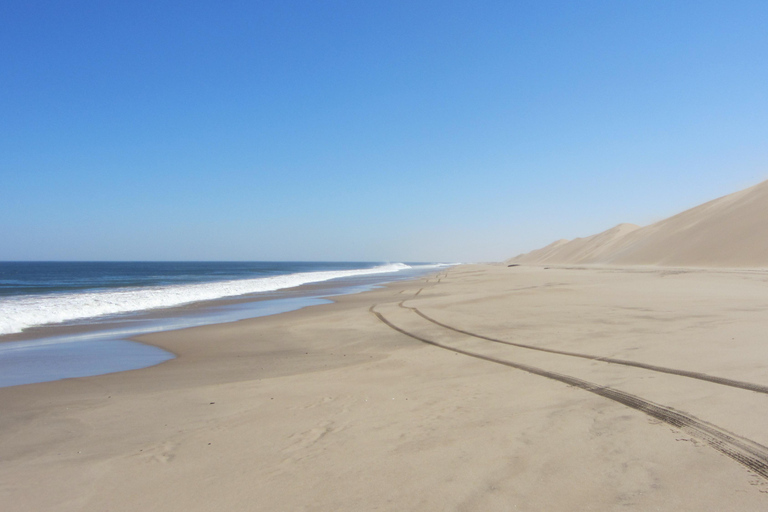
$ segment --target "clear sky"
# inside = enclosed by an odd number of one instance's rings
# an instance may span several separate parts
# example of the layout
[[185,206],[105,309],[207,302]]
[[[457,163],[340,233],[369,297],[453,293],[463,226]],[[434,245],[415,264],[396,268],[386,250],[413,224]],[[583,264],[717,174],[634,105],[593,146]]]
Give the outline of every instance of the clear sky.
[[620,222],[646,224],[768,178],[768,1],[510,1],[317,1],[68,1],[2,0],[0,12],[0,260],[280,260],[485,261],[503,259],[559,239],[590,235]]

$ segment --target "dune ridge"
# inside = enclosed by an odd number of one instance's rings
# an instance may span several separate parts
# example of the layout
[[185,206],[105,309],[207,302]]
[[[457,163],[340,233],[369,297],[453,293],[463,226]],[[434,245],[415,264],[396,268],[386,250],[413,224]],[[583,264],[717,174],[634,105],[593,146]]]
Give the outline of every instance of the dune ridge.
[[621,224],[598,234],[569,241],[560,240],[543,248],[507,260],[513,263],[542,264],[592,264],[677,266],[688,267],[768,267],[768,180],[758,185],[721,197],[645,227],[639,227],[632,224]]

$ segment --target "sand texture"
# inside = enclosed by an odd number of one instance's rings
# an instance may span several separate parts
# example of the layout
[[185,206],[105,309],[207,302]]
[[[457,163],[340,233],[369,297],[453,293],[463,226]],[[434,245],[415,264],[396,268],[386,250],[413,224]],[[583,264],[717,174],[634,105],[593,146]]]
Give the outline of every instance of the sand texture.
[[312,511],[413,510],[426,511],[721,510],[768,511],[768,293],[767,272],[728,270],[551,269],[486,265],[455,267],[435,276],[341,298],[335,303],[270,317],[151,335],[142,339],[175,352],[179,358],[155,367],[116,374],[0,389],[0,502],[4,511],[202,511],[217,510]]
[[768,181],[749,188],[709,202],[641,229],[631,224],[622,224],[599,234],[570,241],[561,240],[544,248],[513,258],[510,263],[545,264],[581,264],[646,265],[699,267],[731,267],[768,268]]

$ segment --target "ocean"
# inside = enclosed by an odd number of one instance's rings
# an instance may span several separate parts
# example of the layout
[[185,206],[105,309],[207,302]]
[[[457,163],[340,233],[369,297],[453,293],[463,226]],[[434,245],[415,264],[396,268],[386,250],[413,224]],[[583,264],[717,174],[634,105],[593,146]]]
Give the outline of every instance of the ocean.
[[164,350],[130,341],[130,337],[151,332],[264,316],[329,302],[325,297],[362,291],[384,283],[424,275],[446,265],[437,263],[313,262],[0,262],[0,387],[130,370],[154,365],[175,357]]

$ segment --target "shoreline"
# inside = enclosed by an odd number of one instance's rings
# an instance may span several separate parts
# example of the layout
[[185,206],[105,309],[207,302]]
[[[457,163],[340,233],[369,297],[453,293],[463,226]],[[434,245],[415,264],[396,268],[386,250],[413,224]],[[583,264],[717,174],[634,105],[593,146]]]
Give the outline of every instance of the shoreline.
[[339,277],[327,280],[316,281],[274,290],[192,301],[170,306],[150,308],[65,321],[28,327],[22,331],[0,334],[0,344],[9,341],[22,341],[65,334],[76,334],[101,330],[107,325],[121,326],[136,321],[200,315],[220,307],[243,305],[284,298],[313,296],[326,294],[351,293],[346,290],[367,286],[365,281],[370,281],[372,287],[382,283],[412,278],[402,276],[414,271],[416,277],[439,271],[439,268],[420,269],[418,266],[410,269],[387,273],[377,273]]
[[20,385],[128,371],[157,365],[177,357],[177,353],[136,341],[138,337],[148,334],[200,326],[220,324],[282,313],[331,302],[330,297],[363,292],[384,284],[433,273],[437,269],[416,267],[396,273],[377,273],[355,276],[347,276],[266,292],[194,302],[173,307],[145,310],[127,314],[98,317],[78,322],[38,326],[27,331],[0,336],[0,387]]
[[[609,398],[523,369],[538,368],[668,408],[761,446],[768,446],[766,394],[599,360],[608,357],[768,385],[763,334],[768,321],[763,275],[700,270],[681,273],[643,271],[462,265],[411,281],[399,281],[371,291],[335,297],[333,303],[266,317],[139,336],[138,341],[180,353],[179,357],[161,365],[128,372],[0,389],[0,459],[1,499],[15,510],[136,510],[208,510],[215,504],[229,509],[300,510],[510,510],[614,510],[619,507],[634,510],[763,510],[768,504],[768,480],[714,448],[696,428],[675,425]],[[561,352],[578,352],[596,357],[581,358],[490,342],[489,338]]]

